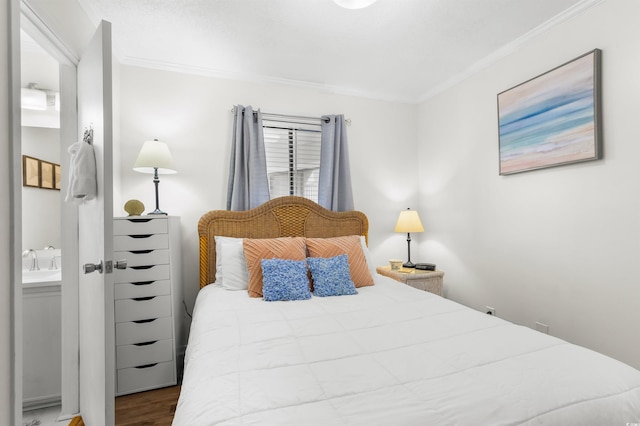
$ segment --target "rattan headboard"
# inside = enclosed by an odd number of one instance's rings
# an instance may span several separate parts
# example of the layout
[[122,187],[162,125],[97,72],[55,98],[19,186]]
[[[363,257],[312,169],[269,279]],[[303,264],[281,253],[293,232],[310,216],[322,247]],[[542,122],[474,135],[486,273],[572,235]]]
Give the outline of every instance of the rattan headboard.
[[322,238],[351,235],[361,235],[368,239],[368,220],[365,214],[359,211],[333,212],[305,198],[293,196],[287,196],[271,200],[252,210],[242,211],[212,210],[206,213],[200,218],[198,225],[200,252],[200,284],[201,288],[215,281],[216,267],[215,236],[223,236],[241,238],[271,238],[295,236]]

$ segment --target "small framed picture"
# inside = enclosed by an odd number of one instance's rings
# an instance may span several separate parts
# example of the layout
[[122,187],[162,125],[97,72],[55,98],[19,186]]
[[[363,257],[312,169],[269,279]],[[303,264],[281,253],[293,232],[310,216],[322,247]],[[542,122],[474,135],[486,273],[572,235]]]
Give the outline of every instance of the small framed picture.
[[34,187],[40,187],[40,162],[38,159],[24,155],[22,156],[23,162],[23,186]]
[[61,167],[59,164],[55,164],[54,167],[54,187],[57,191],[61,189]]
[[40,186],[43,188],[54,189],[55,185],[54,168],[54,164],[46,161],[40,160],[40,164],[41,182]]

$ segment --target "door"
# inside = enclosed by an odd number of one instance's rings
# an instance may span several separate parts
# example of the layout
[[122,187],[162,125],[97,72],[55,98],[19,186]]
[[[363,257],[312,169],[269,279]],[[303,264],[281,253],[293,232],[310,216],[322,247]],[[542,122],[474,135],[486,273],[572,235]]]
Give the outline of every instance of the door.
[[79,141],[87,131],[92,131],[91,142],[94,148],[97,170],[97,196],[93,199],[82,203],[78,208],[79,264],[102,264],[102,272],[84,273],[79,270],[79,313],[80,413],[87,426],[114,425],[115,373],[115,349],[113,275],[107,267],[113,256],[113,231],[112,138],[113,131],[112,107],[111,23],[102,21],[79,62],[77,72],[77,85]]

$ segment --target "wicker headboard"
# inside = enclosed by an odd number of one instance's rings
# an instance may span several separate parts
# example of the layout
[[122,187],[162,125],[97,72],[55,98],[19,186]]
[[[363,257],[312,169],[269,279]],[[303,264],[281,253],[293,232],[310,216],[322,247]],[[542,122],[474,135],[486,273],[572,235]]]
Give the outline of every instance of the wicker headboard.
[[198,225],[200,252],[200,288],[215,281],[216,267],[215,236],[223,236],[241,238],[271,238],[297,236],[323,238],[352,235],[361,235],[368,239],[368,220],[365,214],[359,211],[333,212],[305,198],[293,196],[287,196],[271,200],[252,210],[242,211],[212,210],[206,213],[200,218]]

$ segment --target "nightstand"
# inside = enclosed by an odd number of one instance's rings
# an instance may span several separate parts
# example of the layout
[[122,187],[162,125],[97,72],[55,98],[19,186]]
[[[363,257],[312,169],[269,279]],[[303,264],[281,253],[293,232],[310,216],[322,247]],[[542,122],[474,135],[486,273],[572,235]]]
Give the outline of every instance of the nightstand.
[[417,289],[423,290],[443,297],[443,280],[444,272],[439,270],[433,271],[418,270],[406,268],[403,268],[398,271],[392,271],[390,266],[380,266],[376,268],[377,273],[408,285]]

